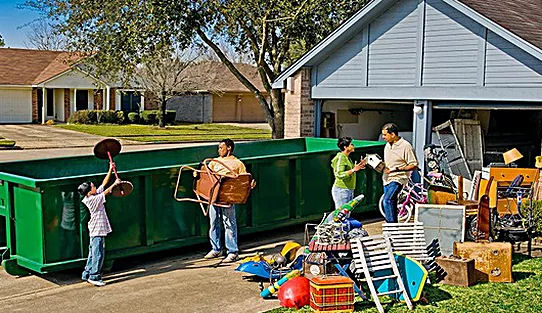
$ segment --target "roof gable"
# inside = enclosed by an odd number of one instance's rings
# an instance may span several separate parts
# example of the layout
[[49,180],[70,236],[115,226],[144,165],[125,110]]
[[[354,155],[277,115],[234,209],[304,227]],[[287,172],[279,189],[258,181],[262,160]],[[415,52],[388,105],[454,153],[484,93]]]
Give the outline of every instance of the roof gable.
[[[542,37],[536,32],[541,29],[542,15],[542,3],[538,0],[529,0],[511,5],[512,0],[441,0],[455,9],[517,46],[521,49],[542,61]],[[284,81],[304,66],[312,66],[315,61],[324,57],[362,28],[366,24],[371,23],[373,19],[381,14],[391,5],[398,1],[374,0],[363,9],[359,11],[313,48],[283,72],[273,83],[273,88],[284,88]],[[516,14],[524,16],[519,20],[513,20]],[[512,10],[515,14],[509,14],[508,10]],[[532,12],[527,14],[527,10]]]

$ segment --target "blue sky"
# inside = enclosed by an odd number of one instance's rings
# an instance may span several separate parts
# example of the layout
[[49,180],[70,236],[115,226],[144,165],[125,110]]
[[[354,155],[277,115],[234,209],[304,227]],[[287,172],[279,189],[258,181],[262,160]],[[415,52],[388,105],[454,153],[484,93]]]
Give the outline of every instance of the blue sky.
[[11,1],[7,0],[0,0],[0,33],[4,39],[6,47],[19,48],[24,48],[24,42],[26,38],[25,34],[28,30],[28,27],[24,28],[20,27],[39,18],[40,16],[37,12],[30,10],[17,8],[17,5],[24,3],[24,0],[15,0]]

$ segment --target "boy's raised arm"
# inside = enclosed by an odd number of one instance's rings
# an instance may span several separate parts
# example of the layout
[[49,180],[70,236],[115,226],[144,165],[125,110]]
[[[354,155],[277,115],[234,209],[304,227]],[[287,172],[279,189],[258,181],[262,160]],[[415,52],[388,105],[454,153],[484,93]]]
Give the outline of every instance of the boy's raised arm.
[[113,170],[113,165],[114,167],[113,163],[109,163],[109,168],[108,172],[103,181],[101,185],[105,188],[105,186],[106,186],[110,179],[111,174]]

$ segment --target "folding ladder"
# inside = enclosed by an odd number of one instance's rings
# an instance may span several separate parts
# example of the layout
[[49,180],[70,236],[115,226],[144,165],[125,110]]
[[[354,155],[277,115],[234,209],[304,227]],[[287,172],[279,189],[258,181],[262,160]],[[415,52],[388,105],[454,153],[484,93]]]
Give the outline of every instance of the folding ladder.
[[[355,238],[350,240],[353,257],[354,272],[359,275],[363,274],[364,278],[359,281],[366,281],[377,308],[380,313],[384,313],[384,310],[379,300],[378,296],[389,295],[395,295],[398,297],[401,293],[407,306],[411,311],[413,308],[412,303],[406,290],[404,285],[393,254],[390,241],[388,236],[378,235],[362,237]],[[395,280],[397,289],[378,293],[373,282],[386,280]],[[391,274],[388,273],[391,269]]]

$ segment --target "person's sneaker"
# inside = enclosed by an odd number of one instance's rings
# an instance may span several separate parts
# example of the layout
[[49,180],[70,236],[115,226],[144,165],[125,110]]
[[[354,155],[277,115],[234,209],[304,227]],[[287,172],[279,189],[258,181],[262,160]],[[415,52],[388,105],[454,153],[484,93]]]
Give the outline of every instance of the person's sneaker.
[[86,281],[98,287],[104,286],[107,284],[104,281],[100,280],[93,280],[89,279]]
[[221,254],[221,252],[212,250],[208,252],[204,257],[204,259],[209,259],[218,258]]
[[230,263],[234,262],[238,260],[238,255],[234,253],[229,253],[225,259],[224,258],[223,263]]

